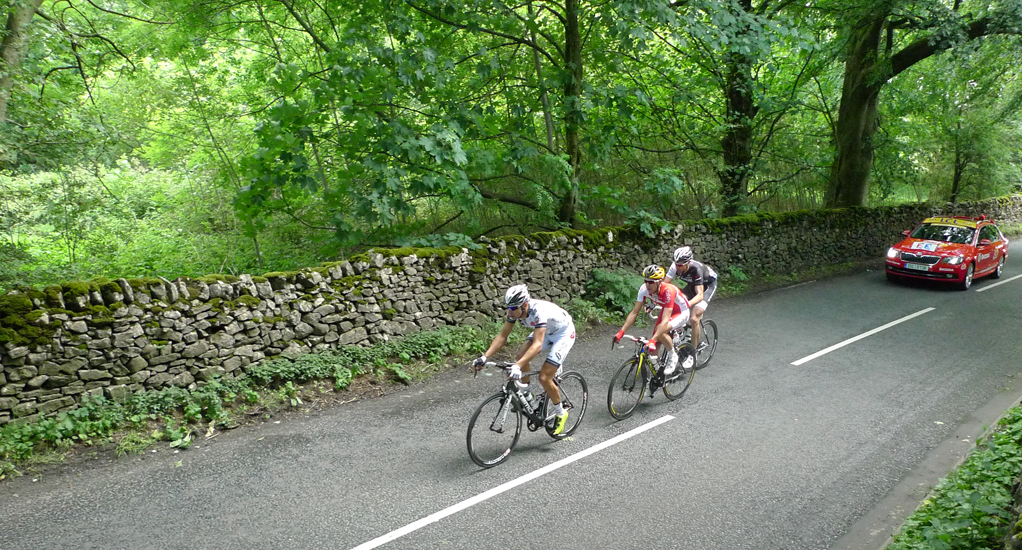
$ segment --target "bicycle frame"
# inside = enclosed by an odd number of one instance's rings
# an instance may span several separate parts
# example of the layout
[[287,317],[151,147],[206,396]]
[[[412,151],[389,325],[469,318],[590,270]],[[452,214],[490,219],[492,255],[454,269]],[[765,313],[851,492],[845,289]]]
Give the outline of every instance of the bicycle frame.
[[650,355],[646,347],[649,342],[646,338],[629,335],[622,335],[622,339],[626,338],[632,340],[636,345],[636,349],[633,355],[639,362],[637,367],[641,370],[644,366],[648,368],[652,374],[651,380],[656,377],[659,373],[655,362],[650,361]]
[[[533,406],[527,401],[524,394],[513,379],[509,379],[501,386],[504,397],[502,401],[503,405],[491,424],[491,430],[500,431],[507,419],[507,415],[511,410],[513,404],[519,410],[513,414],[522,414],[529,422],[529,431],[536,431],[546,423],[547,419],[545,414],[546,410],[547,395],[545,391],[535,394],[535,401],[540,404]],[[505,371],[509,369],[512,363],[491,363],[485,364]],[[559,389],[560,375],[553,377],[553,382]],[[566,404],[570,407],[570,401]],[[566,398],[562,394],[562,399]]]

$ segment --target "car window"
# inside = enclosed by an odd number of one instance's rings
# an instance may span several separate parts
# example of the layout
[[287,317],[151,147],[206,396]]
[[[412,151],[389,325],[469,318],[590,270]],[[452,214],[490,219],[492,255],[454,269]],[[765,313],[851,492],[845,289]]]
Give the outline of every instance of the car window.
[[923,224],[914,231],[910,236],[913,238],[931,240],[961,244],[971,243],[975,233],[974,229],[965,227],[933,224]]
[[998,229],[993,225],[987,225],[982,228],[980,236],[981,239],[988,239],[992,242],[996,242],[1002,239],[1001,238]]

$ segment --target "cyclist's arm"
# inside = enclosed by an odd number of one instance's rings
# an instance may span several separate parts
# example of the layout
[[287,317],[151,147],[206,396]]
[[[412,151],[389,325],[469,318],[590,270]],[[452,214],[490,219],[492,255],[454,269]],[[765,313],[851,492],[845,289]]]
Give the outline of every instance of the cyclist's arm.
[[531,345],[527,348],[525,352],[516,362],[520,367],[524,367],[534,358],[540,353],[545,337],[546,327],[538,327],[533,331]]
[[670,284],[677,274],[677,267],[676,263],[672,263],[665,276],[664,282]]
[[494,338],[489,347],[484,354],[488,357],[493,357],[506,343],[509,335],[514,327],[514,323],[512,322],[505,321],[504,325],[500,333]]
[[692,298],[686,301],[691,305],[697,304],[703,300],[704,294],[704,290],[705,286],[702,284],[693,285],[696,291]]
[[628,328],[630,328],[635,321],[639,311],[641,310],[644,304],[640,301],[637,301],[634,306],[632,311],[628,314],[620,330],[623,334]]

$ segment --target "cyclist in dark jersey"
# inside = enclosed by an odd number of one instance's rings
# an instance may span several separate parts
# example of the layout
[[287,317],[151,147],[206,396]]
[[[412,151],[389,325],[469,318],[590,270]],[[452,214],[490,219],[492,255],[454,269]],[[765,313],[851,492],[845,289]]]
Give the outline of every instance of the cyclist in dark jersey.
[[691,247],[684,246],[677,249],[674,253],[674,262],[671,266],[666,276],[666,282],[670,282],[674,279],[678,279],[686,283],[682,291],[691,307],[690,325],[692,329],[692,342],[699,350],[701,334],[700,320],[715,292],[717,287],[717,274],[711,267],[694,260]]

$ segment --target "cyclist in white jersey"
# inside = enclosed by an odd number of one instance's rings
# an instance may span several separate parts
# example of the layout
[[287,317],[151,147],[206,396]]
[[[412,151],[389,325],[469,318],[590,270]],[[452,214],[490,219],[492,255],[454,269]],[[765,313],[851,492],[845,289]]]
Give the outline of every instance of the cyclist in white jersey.
[[539,375],[540,382],[552,402],[548,412],[556,417],[554,434],[562,433],[568,416],[561,403],[561,396],[552,379],[560,369],[575,341],[575,328],[570,313],[550,302],[531,298],[525,284],[509,287],[504,299],[508,311],[502,330],[494,339],[484,354],[473,362],[473,367],[479,369],[506,344],[508,337],[516,322],[533,330],[518,351],[515,363],[511,368],[510,377],[524,382],[518,382],[523,389],[529,384],[530,360],[547,352]]

